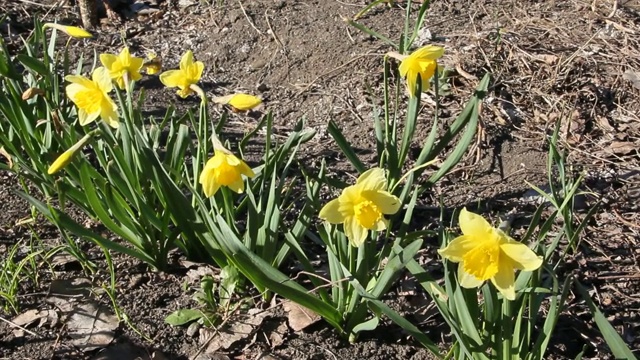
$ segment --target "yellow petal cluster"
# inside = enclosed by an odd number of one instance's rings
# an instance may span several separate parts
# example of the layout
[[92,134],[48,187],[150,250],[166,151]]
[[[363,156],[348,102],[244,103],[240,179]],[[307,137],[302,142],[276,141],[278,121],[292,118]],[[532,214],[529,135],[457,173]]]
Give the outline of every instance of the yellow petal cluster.
[[382,231],[388,227],[388,221],[383,215],[395,214],[399,209],[401,205],[398,198],[386,191],[386,180],[385,171],[380,168],[373,168],[360,175],[355,184],[344,189],[340,196],[326,204],[320,211],[319,217],[333,224],[343,224],[345,233],[351,245],[357,247],[363,244],[370,230]]
[[193,54],[191,50],[189,50],[182,56],[178,70],[172,70],[166,71],[160,75],[160,79],[163,84],[169,88],[176,87],[180,88],[177,93],[180,97],[185,98],[189,95],[194,92],[190,85],[196,85],[201,77],[204,69],[204,65],[201,61],[194,62],[193,58]]
[[236,193],[240,193],[244,192],[244,184],[243,175],[250,178],[255,176],[253,170],[242,160],[238,158],[226,149],[220,146],[216,146],[214,150],[214,156],[208,160],[200,176],[199,182],[202,186],[206,197],[212,197],[222,186],[226,186]]
[[108,69],[100,67],[95,69],[92,75],[92,79],[77,75],[68,75],[64,78],[70,83],[66,88],[66,94],[78,108],[78,115],[79,123],[84,126],[92,122],[99,117],[113,128],[117,128],[119,125],[117,106],[108,94],[113,88]]
[[214,102],[220,104],[228,105],[239,111],[246,111],[251,110],[262,104],[262,100],[258,97],[251,95],[242,93],[238,93],[213,99]]
[[70,36],[74,38],[92,38],[93,36],[92,34],[81,28],[73,26],[67,26],[59,24],[53,23],[45,23],[42,28],[54,28],[65,33]]
[[415,51],[407,57],[402,60],[399,69],[400,75],[406,78],[408,92],[411,97],[416,96],[416,85],[419,77],[421,80],[421,88],[423,92],[428,90],[430,86],[430,80],[436,72],[438,67],[437,60],[444,54],[444,48],[436,46],[430,45],[421,48]]
[[458,267],[458,280],[463,288],[474,288],[480,286],[485,280],[490,280],[502,295],[509,300],[515,300],[515,270],[534,271],[542,265],[542,258],[537,255],[525,245],[514,240],[501,230],[493,227],[481,216],[468,211],[464,208],[460,213],[459,222],[463,235],[456,238],[448,244],[445,248],[438,251],[443,258],[453,262],[460,263]]
[[162,61],[160,57],[159,57],[154,53],[149,53],[146,57],[146,58],[143,64],[148,75],[152,75],[156,74],[160,72],[162,68]]
[[55,173],[61,170],[65,167],[72,161],[75,156],[86,144],[92,137],[93,133],[87,134],[75,144],[58,157],[52,164],[48,169],[47,173],[50,175]]
[[142,58],[131,56],[129,49],[125,46],[118,55],[108,54],[100,54],[100,60],[103,65],[109,72],[111,79],[116,82],[119,89],[124,90],[127,86],[127,82],[140,80],[142,76],[140,72],[144,61]]

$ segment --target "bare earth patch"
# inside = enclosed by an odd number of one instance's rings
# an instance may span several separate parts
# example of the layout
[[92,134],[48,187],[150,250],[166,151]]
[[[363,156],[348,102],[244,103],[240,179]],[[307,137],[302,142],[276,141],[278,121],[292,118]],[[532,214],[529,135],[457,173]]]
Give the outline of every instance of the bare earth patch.
[[[586,205],[576,213],[581,217],[597,198],[603,201],[576,254],[567,265],[589,289],[594,300],[636,354],[640,354],[640,206],[640,8],[632,1],[487,1],[464,2],[443,0],[432,3],[422,40],[445,46],[444,66],[456,70],[447,95],[443,97],[440,118],[453,121],[486,71],[492,73],[491,92],[483,104],[477,142],[457,169],[422,201],[425,226],[433,225],[438,217],[431,211],[442,197],[445,207],[470,206],[496,216],[511,211],[532,211],[536,199],[529,183],[543,188],[547,185],[546,138],[560,121],[561,144],[568,152],[567,163],[585,176]],[[379,41],[350,27],[342,20],[362,10],[366,2],[269,0],[224,1],[219,5],[196,1],[154,1],[145,1],[145,13],[137,15],[125,1],[114,9],[125,17],[118,24],[105,19],[95,38],[71,50],[75,55],[120,50],[123,38],[138,57],[152,50],[164,59],[164,69],[176,68],[181,54],[188,49],[207,67],[201,85],[210,97],[241,91],[259,95],[274,114],[276,134],[285,135],[302,116],[318,134],[304,150],[311,168],[325,158],[334,173],[344,176],[354,173],[325,129],[330,119],[336,121],[354,147],[375,162],[372,108],[381,101],[382,57],[391,48]],[[0,357],[43,359],[187,359],[199,353],[202,359],[430,359],[429,353],[390,323],[352,345],[345,342],[321,321],[294,332],[280,303],[255,305],[266,311],[263,321],[231,345],[207,356],[201,330],[167,325],[163,319],[174,310],[194,305],[190,269],[176,258],[173,273],[156,273],[131,258],[115,257],[119,306],[145,338],[121,322],[110,345],[93,350],[79,346],[73,325],[79,321],[45,300],[51,297],[52,280],[85,278],[84,271],[70,263],[52,270],[43,265],[41,281],[21,284],[22,311],[37,316],[54,309],[61,317],[56,321],[34,321],[20,326],[29,331],[16,332],[15,316],[3,312],[0,324]],[[19,226],[19,221],[31,215],[29,206],[9,191],[21,187],[14,176],[0,175],[0,253],[3,257],[16,242],[25,241],[25,252],[32,231],[51,247],[60,243],[55,230],[45,222]],[[582,302],[575,299],[559,325],[550,358],[574,358],[587,344],[586,359],[612,359]],[[67,24],[78,23],[77,8],[68,1],[10,1],[0,3],[0,13],[9,15],[0,33],[15,50],[33,26],[32,16]],[[449,335],[420,291],[404,291],[402,283],[389,302],[444,346]],[[146,90],[146,111],[159,116],[173,102],[182,110],[198,105],[196,98],[181,99],[150,76],[140,83]],[[378,6],[364,16],[361,22],[395,40],[400,36],[404,13],[404,1],[393,7]],[[259,119],[234,113],[226,129],[227,137],[252,129]],[[83,297],[84,307],[94,312],[111,307],[110,299],[97,290]],[[422,118],[425,134],[433,118],[433,97],[426,93]],[[435,263],[438,244],[431,238],[422,256]],[[90,259],[104,265],[104,255],[96,248],[88,248]],[[98,289],[106,276],[101,272],[88,281]],[[231,320],[242,323],[242,313]],[[109,314],[95,319],[111,319]]]

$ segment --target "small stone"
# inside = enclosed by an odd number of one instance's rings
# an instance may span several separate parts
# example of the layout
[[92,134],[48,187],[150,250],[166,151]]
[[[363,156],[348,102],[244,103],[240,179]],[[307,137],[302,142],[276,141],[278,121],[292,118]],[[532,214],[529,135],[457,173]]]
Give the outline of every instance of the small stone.
[[258,83],[257,89],[258,91],[263,92],[269,90],[268,84],[267,86],[265,83],[260,83],[259,85]]

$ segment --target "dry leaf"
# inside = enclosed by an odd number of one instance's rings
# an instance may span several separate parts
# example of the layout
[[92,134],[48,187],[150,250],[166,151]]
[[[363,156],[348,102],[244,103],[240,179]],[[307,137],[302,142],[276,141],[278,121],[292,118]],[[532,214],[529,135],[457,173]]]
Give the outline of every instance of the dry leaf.
[[0,155],[7,159],[7,166],[8,164],[9,168],[13,168],[13,164],[12,159],[10,155],[6,150],[4,147],[0,147]]
[[291,301],[285,300],[283,303],[283,309],[287,312],[289,325],[294,331],[299,331],[320,320],[322,318],[314,312],[306,308]]
[[77,304],[71,312],[66,325],[69,330],[69,336],[72,338],[71,343],[85,352],[108,346],[114,338],[115,332],[119,325],[118,317],[107,307],[100,304],[94,301],[90,301],[85,303]]
[[[58,315],[56,311],[52,310],[43,310],[31,309],[15,317],[12,322],[17,325],[26,328],[33,324],[34,322],[39,321],[37,327],[40,327],[44,325],[48,322],[51,326],[55,326],[58,321]],[[24,337],[24,331],[20,329],[15,329],[13,332],[15,337]]]
[[607,148],[608,152],[618,155],[625,155],[630,153],[637,149],[638,149],[638,145],[635,144],[631,142],[625,141],[613,141]]
[[245,316],[230,320],[230,325],[216,331],[214,329],[204,328],[200,329],[200,343],[204,345],[208,343],[205,353],[214,353],[221,349],[228,349],[236,342],[252,336],[265,319],[267,312],[260,309],[253,309],[249,310]]

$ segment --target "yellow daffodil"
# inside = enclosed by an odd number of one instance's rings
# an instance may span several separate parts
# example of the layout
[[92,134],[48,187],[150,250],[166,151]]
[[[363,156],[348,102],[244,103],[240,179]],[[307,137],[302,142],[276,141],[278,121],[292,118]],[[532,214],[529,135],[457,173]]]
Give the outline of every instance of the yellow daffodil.
[[515,270],[534,271],[542,265],[542,258],[537,256],[534,252],[525,245],[514,240],[501,230],[493,227],[481,216],[468,211],[464,208],[460,213],[459,222],[463,235],[458,237],[449,243],[445,248],[438,251],[443,258],[453,262],[460,263],[458,267],[458,281],[463,288],[474,288],[480,286],[485,280],[490,280],[505,298],[509,300],[515,300]]
[[344,189],[340,196],[326,204],[320,211],[319,217],[333,224],[343,224],[345,233],[351,245],[357,247],[363,244],[368,234],[368,230],[382,231],[388,227],[388,220],[383,216],[396,213],[401,205],[399,199],[385,190],[386,184],[385,170],[378,168],[373,168],[360,175],[355,184]]
[[159,57],[154,53],[152,52],[147,55],[145,60],[143,64],[148,75],[152,75],[156,74],[160,72],[162,68],[162,62],[161,57]]
[[49,175],[53,174],[59,171],[68,165],[72,161],[75,156],[86,144],[90,140],[94,133],[92,132],[87,134],[75,144],[58,157],[52,164],[47,171]]
[[81,28],[73,26],[67,26],[59,24],[53,23],[46,23],[43,25],[43,29],[50,28],[54,28],[65,33],[70,36],[74,38],[92,38],[93,36],[92,34]]
[[399,67],[400,75],[406,78],[408,91],[410,96],[415,96],[416,85],[419,75],[421,80],[421,88],[423,92],[429,89],[431,77],[436,73],[438,67],[437,60],[444,54],[444,48],[436,46],[431,45],[420,48],[402,60]]
[[240,93],[214,98],[213,101],[218,104],[229,105],[236,110],[242,111],[246,111],[254,109],[262,103],[262,100],[258,97],[251,95]]
[[142,68],[144,60],[141,58],[131,56],[129,49],[125,46],[118,55],[108,54],[100,54],[100,60],[104,67],[108,69],[110,77],[115,81],[119,89],[123,90],[127,88],[127,83],[131,81],[136,81],[140,80],[142,76],[140,72]]
[[182,56],[179,67],[179,70],[170,70],[165,72],[160,75],[160,79],[163,84],[168,87],[177,87],[180,89],[176,92],[180,97],[185,98],[193,92],[198,92],[191,86],[195,86],[201,78],[204,69],[204,65],[201,61],[193,62],[193,53],[189,50]]
[[116,129],[119,125],[117,106],[113,100],[107,95],[113,88],[109,73],[107,69],[103,67],[96,68],[92,75],[92,79],[77,75],[68,75],[64,78],[71,83],[66,88],[66,95],[74,102],[78,109],[78,115],[79,123],[84,126],[92,122],[99,117],[112,127]]
[[199,183],[202,184],[205,196],[209,197],[215,194],[221,186],[226,186],[236,193],[240,193],[244,192],[244,184],[243,175],[250,178],[254,177],[255,175],[251,168],[242,160],[238,158],[225,148],[221,144],[214,135],[214,156],[207,161],[199,179]]

